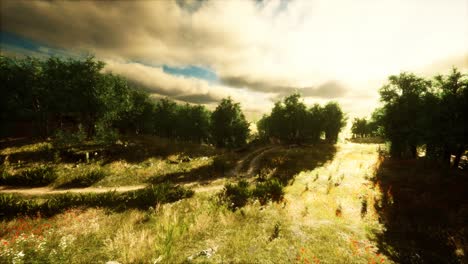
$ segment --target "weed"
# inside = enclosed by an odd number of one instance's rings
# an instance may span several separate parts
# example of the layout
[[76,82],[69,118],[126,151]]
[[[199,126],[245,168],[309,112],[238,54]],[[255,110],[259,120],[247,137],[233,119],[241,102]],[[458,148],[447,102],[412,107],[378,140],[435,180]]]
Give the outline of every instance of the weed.
[[224,189],[222,193],[223,200],[228,203],[228,207],[232,210],[236,210],[238,208],[242,207],[247,204],[248,200],[251,196],[252,192],[249,189],[249,185],[247,181],[243,180],[242,180],[237,183],[238,184],[233,184],[229,183],[224,186]]
[[279,237],[280,230],[281,224],[280,222],[276,222],[273,229],[272,233],[269,238],[269,240],[270,242],[275,239]]
[[335,184],[331,181],[328,181],[327,185],[326,194],[330,194],[331,191],[334,185]]
[[265,204],[270,200],[274,201],[275,202],[279,202],[283,199],[284,193],[284,189],[283,191],[284,186],[275,178],[264,181],[266,182],[257,183],[255,188],[253,191],[253,196],[259,200],[261,204]]
[[52,143],[54,147],[61,148],[69,147],[75,145],[82,143],[86,138],[86,134],[82,126],[80,124],[79,127],[78,131],[74,132],[70,132],[62,130],[59,130],[55,133],[53,142]]
[[319,178],[319,174],[317,173],[316,172],[315,179],[314,177],[313,182],[316,182]]
[[335,215],[338,217],[342,217],[342,206],[340,205],[338,205],[337,209],[335,211]]
[[365,195],[363,198],[362,196],[361,205],[361,217],[363,218],[365,217],[367,213],[367,209],[368,205],[367,202],[367,198]]

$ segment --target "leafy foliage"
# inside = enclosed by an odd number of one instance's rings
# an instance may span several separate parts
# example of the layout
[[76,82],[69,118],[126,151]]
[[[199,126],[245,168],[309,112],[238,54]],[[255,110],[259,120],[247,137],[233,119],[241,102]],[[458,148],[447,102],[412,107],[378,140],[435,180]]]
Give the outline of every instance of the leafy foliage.
[[4,171],[0,180],[0,184],[4,185],[21,186],[45,186],[53,182],[57,177],[57,176],[53,168],[48,166],[39,166],[39,167],[27,169],[17,174],[12,175]]
[[173,202],[184,198],[191,197],[194,193],[193,191],[182,187],[172,185],[167,183],[156,185],[151,185],[143,189],[121,193],[113,192],[80,194],[68,193],[52,196],[45,201],[41,202],[34,200],[27,200],[11,194],[0,194],[0,207],[5,217],[13,217],[20,214],[27,215],[34,215],[38,213],[47,216],[53,215],[73,207],[102,207],[116,209],[137,208],[146,209],[159,203]]
[[249,125],[245,118],[245,117],[241,110],[239,103],[235,103],[230,97],[222,100],[211,116],[211,134],[214,144],[219,147],[233,148],[242,146],[246,144],[246,141],[249,134]]
[[257,198],[259,200],[261,204],[265,204],[270,200],[271,200],[275,202],[279,202],[283,199],[284,193],[284,189],[283,191],[284,186],[282,184],[278,179],[274,178],[273,178],[263,182],[257,183],[255,188],[253,191],[253,196]]
[[310,142],[314,143],[318,142],[323,134],[325,134],[326,139],[332,143],[336,142],[338,135],[345,123],[344,115],[337,103],[328,103],[324,108],[316,104],[308,110],[304,103],[300,100],[301,98],[299,94],[293,94],[276,103],[270,115],[264,115],[262,119],[257,123],[260,137],[264,138],[275,138],[287,143],[299,143]]
[[55,136],[57,146],[66,147],[94,137],[101,144],[111,144],[116,142],[120,134],[155,134],[160,136],[198,142],[208,142],[210,135],[210,113],[205,107],[198,105],[180,105],[166,98],[156,102],[150,98],[149,94],[129,85],[125,79],[120,76],[103,72],[105,64],[92,57],[84,59],[63,59],[54,57],[44,60],[29,57],[24,59],[0,56],[0,77],[2,98],[0,100],[0,115],[1,137],[10,136],[39,136],[44,137]]
[[451,154],[455,155],[454,167],[458,167],[461,156],[468,147],[468,141],[466,136],[468,132],[468,79],[467,74],[463,74],[454,68],[448,76],[438,75],[432,81],[422,78],[410,73],[402,73],[396,76],[390,76],[387,84],[380,89],[381,102],[385,105],[375,113],[376,121],[382,128],[384,135],[391,143],[390,153],[393,157],[400,158],[410,157],[415,158],[417,154],[417,147],[425,146],[427,157],[449,163]]
[[223,191],[221,195],[225,202],[231,210],[236,210],[234,209],[240,208],[247,204],[249,198],[251,197],[252,193],[250,189],[249,188],[249,184],[246,180],[242,180],[237,183],[238,184],[233,184],[229,183],[225,185]]

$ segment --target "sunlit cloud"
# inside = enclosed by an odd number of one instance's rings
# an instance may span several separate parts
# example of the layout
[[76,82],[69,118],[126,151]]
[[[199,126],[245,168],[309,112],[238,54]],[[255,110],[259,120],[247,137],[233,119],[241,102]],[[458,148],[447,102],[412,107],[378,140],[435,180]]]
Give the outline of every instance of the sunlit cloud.
[[[108,68],[123,75],[156,94],[209,105],[228,95],[238,98],[250,111],[267,112],[274,101],[288,93],[297,91],[308,97],[307,102],[335,100],[343,103],[343,107],[353,115],[368,114],[378,103],[377,90],[389,75],[405,71],[413,71],[430,76],[454,66],[467,70],[468,46],[468,3],[464,0],[440,1],[434,0],[394,1],[389,0],[375,1],[367,0],[345,1],[323,0],[301,0],[291,1],[272,0],[268,1],[36,1],[1,1],[1,29],[47,45],[49,49],[58,48],[77,53],[91,53],[108,62]],[[43,54],[51,53],[42,49]]]

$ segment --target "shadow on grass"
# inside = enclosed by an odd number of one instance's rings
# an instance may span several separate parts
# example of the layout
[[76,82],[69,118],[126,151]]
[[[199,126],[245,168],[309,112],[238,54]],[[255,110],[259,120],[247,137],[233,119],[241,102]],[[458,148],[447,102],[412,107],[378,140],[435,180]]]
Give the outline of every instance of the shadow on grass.
[[[252,173],[248,177],[259,176],[260,179],[262,175],[268,173],[269,177],[278,179],[283,185],[287,185],[292,178],[301,171],[305,171],[312,170],[333,158],[336,152],[336,146],[325,144],[318,144],[311,146],[281,146],[253,149],[248,152],[242,153],[227,153],[217,156],[212,163],[189,171],[169,174],[154,177],[149,180],[149,183],[158,183],[167,181],[173,183],[191,183],[196,182],[203,185],[220,178],[227,177],[242,177],[249,169]],[[235,167],[242,156],[247,157],[242,165],[242,169],[238,175],[231,175],[232,169]],[[265,151],[258,151],[263,148]]]
[[49,217],[75,207],[98,207],[111,209],[117,211],[121,211],[132,208],[145,210],[160,203],[168,203],[193,196],[194,191],[180,186],[175,186],[169,183],[164,183],[156,185],[151,185],[142,189],[120,193],[113,191],[102,193],[67,193],[55,195],[49,195],[41,197],[38,199],[28,199],[24,197],[12,194],[0,194],[0,219],[11,219],[20,216],[33,216],[39,214],[42,216]]
[[[186,142],[173,140],[151,136],[137,136],[139,137],[125,138],[118,144],[108,145],[101,145],[90,142],[86,142],[86,144],[77,145],[70,147],[62,147],[44,148],[33,151],[23,151],[5,155],[0,155],[0,162],[4,160],[8,155],[9,163],[17,163],[18,161],[27,162],[62,162],[71,163],[86,162],[87,156],[91,160],[103,160],[104,164],[119,160],[123,160],[129,163],[140,163],[151,157],[157,157],[166,158],[172,155],[176,155],[193,157],[210,156],[216,152],[215,148],[210,146],[191,142]],[[23,140],[14,140],[6,141],[1,143],[10,147],[20,147],[28,144]],[[29,143],[38,143],[38,142],[30,140]]]
[[382,191],[382,199],[374,205],[385,230],[382,234],[377,236],[379,247],[384,253],[398,263],[468,263],[467,252],[468,254],[468,225],[466,221],[468,217],[468,198],[466,190],[468,183],[468,172],[444,169],[423,160],[398,161],[387,159],[382,162],[374,179],[376,186]]
[[202,185],[209,184],[210,182],[227,176],[234,167],[239,158],[239,155],[231,152],[216,156],[212,163],[193,169],[189,171],[166,174],[166,175],[152,177],[147,182],[155,184],[163,182],[169,182],[177,184],[186,183],[191,183],[196,182]]
[[381,144],[385,143],[385,140],[383,138],[379,137],[365,137],[363,138],[347,138],[346,141],[348,141],[352,143],[367,144]]
[[254,175],[258,176],[260,180],[267,174],[269,178],[276,178],[284,185],[288,184],[292,181],[294,176],[303,171],[309,171],[314,169],[333,159],[336,152],[336,146],[329,144],[321,143],[321,144],[302,146],[285,146],[268,151],[258,159],[258,165],[253,171]]

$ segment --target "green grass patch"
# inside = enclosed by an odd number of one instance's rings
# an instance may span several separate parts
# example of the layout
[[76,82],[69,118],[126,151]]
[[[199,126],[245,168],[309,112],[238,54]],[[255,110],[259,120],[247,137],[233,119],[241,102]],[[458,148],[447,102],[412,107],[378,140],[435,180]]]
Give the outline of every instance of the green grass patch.
[[44,186],[48,185],[54,181],[57,177],[56,173],[53,167],[42,165],[44,166],[40,166],[26,169],[14,174],[10,174],[5,170],[3,171],[2,176],[0,180],[0,185],[23,186],[32,186],[30,187]]
[[191,197],[194,193],[193,191],[179,186],[175,186],[167,183],[156,185],[151,185],[143,189],[121,193],[113,191],[102,193],[69,193],[54,195],[37,199],[27,199],[11,194],[0,194],[0,208],[2,208],[3,217],[14,217],[18,215],[35,215],[40,212],[43,215],[50,216],[64,211],[70,208],[79,207],[101,207],[119,210],[131,208],[146,209],[161,203],[173,202],[185,198]]
[[101,180],[106,176],[105,172],[101,169],[90,169],[84,171],[65,180],[64,182],[57,186],[57,188],[65,188],[88,187]]

